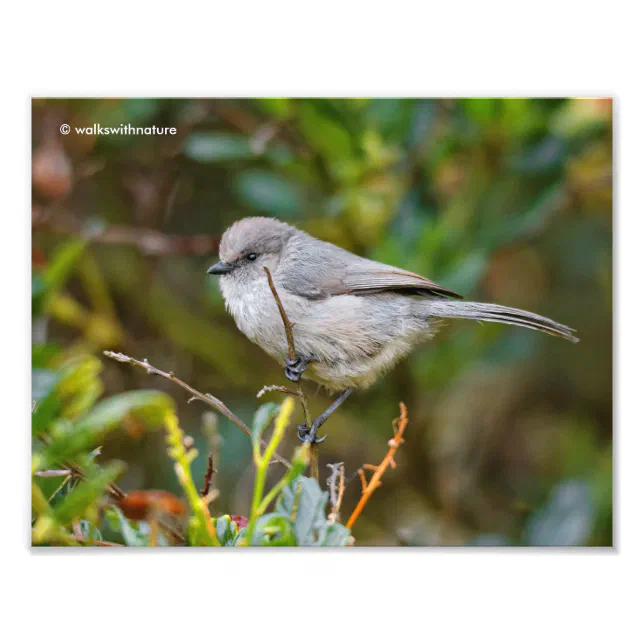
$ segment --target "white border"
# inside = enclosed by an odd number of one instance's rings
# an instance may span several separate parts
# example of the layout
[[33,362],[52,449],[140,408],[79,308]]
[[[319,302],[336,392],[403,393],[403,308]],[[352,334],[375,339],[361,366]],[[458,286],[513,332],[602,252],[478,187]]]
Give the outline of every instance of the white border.
[[[636,569],[644,538],[641,485],[642,433],[641,247],[644,242],[642,198],[643,120],[640,22],[631,3],[543,2],[524,5],[513,2],[410,3],[254,3],[217,5],[110,3],[92,11],[86,3],[51,3],[35,8],[16,5],[2,45],[7,95],[3,97],[2,216],[3,367],[2,372],[2,559],[5,617],[1,627],[14,641],[25,638],[50,643],[90,638],[94,642],[227,640],[247,642],[257,634],[289,641],[395,641],[412,637],[435,642],[504,641],[632,641],[641,627],[637,612],[642,594]],[[616,404],[616,551],[575,552],[383,549],[305,553],[131,552],[123,555],[31,554],[26,547],[28,515],[26,433],[29,422],[29,314],[30,95],[215,96],[281,95],[536,96],[598,95],[615,97],[616,135],[616,298]],[[62,630],[71,612],[73,632]]]

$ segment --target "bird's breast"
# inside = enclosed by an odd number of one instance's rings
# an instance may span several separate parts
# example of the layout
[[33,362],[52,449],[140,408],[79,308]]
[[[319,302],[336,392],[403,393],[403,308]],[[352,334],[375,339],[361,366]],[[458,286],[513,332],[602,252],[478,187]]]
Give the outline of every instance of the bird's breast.
[[270,354],[276,356],[282,356],[285,339],[284,329],[275,300],[266,281],[257,281],[240,284],[222,277],[221,282],[221,290],[228,310],[240,331],[253,342],[257,344]]

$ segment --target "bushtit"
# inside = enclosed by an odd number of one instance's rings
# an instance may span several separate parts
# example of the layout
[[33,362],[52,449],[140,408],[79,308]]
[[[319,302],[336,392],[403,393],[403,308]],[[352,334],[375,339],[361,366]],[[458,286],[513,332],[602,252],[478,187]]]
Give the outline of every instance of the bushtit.
[[[249,339],[286,366],[286,376],[295,382],[302,376],[321,384],[331,391],[343,391],[332,405],[308,427],[303,424],[297,428],[301,440],[316,441],[317,430],[355,388],[366,388],[404,357],[420,342],[429,339],[435,334],[440,318],[462,318],[485,322],[499,322],[542,331],[574,342],[578,341],[570,328],[537,314],[500,305],[459,301],[459,295],[417,274],[360,257],[330,243],[324,242],[277,219],[254,217],[237,221],[223,235],[219,251],[220,262],[210,268],[207,273],[221,275],[220,286],[227,307],[238,327]],[[268,267],[285,310],[292,324],[297,360],[290,362],[283,323],[263,267]]]

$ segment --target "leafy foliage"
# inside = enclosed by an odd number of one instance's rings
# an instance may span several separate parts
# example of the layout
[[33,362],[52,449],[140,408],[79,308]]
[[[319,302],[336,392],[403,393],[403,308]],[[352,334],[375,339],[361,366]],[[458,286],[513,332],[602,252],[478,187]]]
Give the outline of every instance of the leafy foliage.
[[[101,363],[95,356],[83,355],[64,361],[53,369],[60,357],[58,350],[33,352],[37,365],[32,372],[34,407],[32,432],[34,439],[32,466],[33,543],[37,545],[103,544],[102,533],[115,535],[118,542],[130,546],[165,545],[182,541],[191,546],[291,545],[346,545],[350,532],[340,525],[328,523],[324,514],[328,498],[315,481],[302,476],[309,462],[308,445],[296,450],[292,464],[274,487],[264,494],[266,477],[275,452],[285,433],[293,410],[293,399],[287,398],[282,405],[266,404],[257,409],[252,426],[252,449],[257,470],[254,496],[248,525],[241,527],[228,515],[212,517],[205,497],[201,497],[190,468],[199,453],[194,447],[187,447],[186,436],[180,427],[173,400],[167,394],[152,390],[133,391],[98,400],[103,390],[100,379]],[[139,504],[127,503],[128,496],[111,486],[125,470],[125,463],[113,461],[99,464],[95,461],[106,435],[134,425],[138,431],[165,426],[168,454],[174,464],[175,473],[188,502],[190,513],[178,532],[167,529],[169,517],[160,511],[159,494],[138,494]],[[275,427],[262,454],[262,437],[274,419]],[[63,477],[63,483],[51,491],[46,482]],[[134,521],[125,515],[144,513],[145,519]],[[49,297],[40,289],[40,282],[33,298]],[[59,283],[59,278],[46,281],[53,290]],[[65,252],[66,270],[70,270],[69,254]],[[277,508],[273,513],[267,510],[277,499]],[[294,489],[306,489],[302,499]],[[140,507],[144,499],[150,499],[149,507]]]

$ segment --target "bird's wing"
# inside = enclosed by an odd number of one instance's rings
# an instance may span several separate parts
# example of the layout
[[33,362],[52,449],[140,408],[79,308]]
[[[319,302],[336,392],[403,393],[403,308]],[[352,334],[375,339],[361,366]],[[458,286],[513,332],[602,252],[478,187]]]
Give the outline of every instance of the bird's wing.
[[399,291],[404,293],[420,295],[429,295],[454,298],[461,298],[462,296],[448,289],[443,287],[428,279],[406,270],[375,262],[370,262],[365,266],[359,264],[351,267],[343,281],[343,290],[339,291],[353,294],[370,293],[385,291]]
[[402,269],[363,258],[331,244],[310,238],[299,238],[290,249],[281,266],[280,277],[281,285],[296,294],[311,299],[323,299],[330,296],[346,294],[365,295],[389,291],[396,291],[402,294],[458,298],[462,296],[419,275]]

